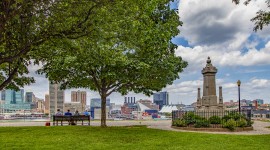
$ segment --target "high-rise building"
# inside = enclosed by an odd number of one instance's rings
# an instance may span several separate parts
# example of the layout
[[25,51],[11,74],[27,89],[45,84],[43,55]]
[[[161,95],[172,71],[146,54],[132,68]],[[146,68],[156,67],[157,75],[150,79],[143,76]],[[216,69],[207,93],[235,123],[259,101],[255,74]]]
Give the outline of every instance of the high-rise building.
[[45,94],[45,105],[44,103],[45,109],[45,113],[49,113],[50,107],[49,103],[50,105],[50,99],[49,94]]
[[24,99],[24,91],[25,90],[21,89],[18,91],[7,89],[9,90],[4,90],[0,93],[2,94],[1,97],[2,98],[4,99],[4,104],[2,104],[2,109],[6,110],[4,111],[6,112],[15,113],[13,112],[24,110],[32,110],[36,108],[36,104],[32,102],[25,102]]
[[81,103],[83,108],[82,109],[84,110],[86,106],[86,91],[82,91],[78,90],[79,91],[71,91],[71,102],[80,102]]
[[42,113],[44,113],[44,100],[42,99],[37,98],[36,100],[37,108],[37,112]]
[[35,96],[33,92],[26,92],[25,95],[25,102],[35,102]]
[[49,103],[50,107],[50,114],[51,116],[55,114],[57,111],[57,109],[61,109],[59,110],[63,112],[64,110],[63,111],[64,105],[64,90],[60,90],[60,84],[49,84],[49,91],[50,99],[49,97],[50,101]]
[[169,103],[169,95],[167,91],[162,92],[154,93],[153,98],[154,103],[158,105],[159,105],[159,109],[160,109],[164,106],[162,105],[168,105]]
[[6,101],[4,102],[7,104],[22,104],[24,101],[24,91],[25,90],[21,89],[18,91],[13,90],[9,89],[7,90],[3,90],[1,93],[1,98]]
[[257,101],[258,105],[260,105],[264,104],[264,100],[262,99],[256,99],[252,101]]
[[1,93],[1,100],[3,100],[4,102],[5,98],[5,90],[2,90]]

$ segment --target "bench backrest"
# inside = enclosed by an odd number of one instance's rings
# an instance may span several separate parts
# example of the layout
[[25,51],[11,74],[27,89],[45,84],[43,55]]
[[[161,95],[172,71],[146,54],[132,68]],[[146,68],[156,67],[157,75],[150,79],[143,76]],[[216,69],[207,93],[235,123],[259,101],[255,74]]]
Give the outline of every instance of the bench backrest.
[[58,116],[54,115],[53,117],[53,121],[65,121],[76,120],[74,121],[79,120],[86,120],[90,121],[90,116],[86,116],[82,115],[78,116]]

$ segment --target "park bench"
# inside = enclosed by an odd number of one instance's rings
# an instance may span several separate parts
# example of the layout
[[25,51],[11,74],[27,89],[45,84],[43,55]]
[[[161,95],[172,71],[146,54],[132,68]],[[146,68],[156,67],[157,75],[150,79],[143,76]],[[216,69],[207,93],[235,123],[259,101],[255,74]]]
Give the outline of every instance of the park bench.
[[62,123],[61,124],[61,126],[63,126],[63,122],[67,122],[70,125],[74,125],[76,124],[77,126],[77,122],[80,121],[81,121],[82,124],[80,125],[84,125],[84,121],[88,121],[87,122],[90,127],[90,116],[81,115],[79,116],[55,116],[54,114],[53,119],[53,123],[54,127],[56,124],[58,127],[58,122]]

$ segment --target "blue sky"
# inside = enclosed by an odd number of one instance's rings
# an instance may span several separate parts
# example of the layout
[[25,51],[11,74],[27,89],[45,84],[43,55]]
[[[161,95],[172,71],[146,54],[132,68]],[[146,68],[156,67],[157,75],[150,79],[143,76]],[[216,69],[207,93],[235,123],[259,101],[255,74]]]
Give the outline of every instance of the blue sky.
[[[258,1],[253,1],[247,6],[242,4],[238,5],[233,4],[230,0],[186,0],[173,3],[171,8],[178,8],[180,19],[184,24],[178,29],[181,31],[180,35],[174,38],[173,42],[178,45],[176,52],[176,56],[181,56],[184,60],[188,61],[189,65],[180,75],[180,79],[174,81],[173,85],[169,85],[162,90],[170,92],[170,103],[181,103],[190,104],[196,101],[197,88],[202,86],[202,78],[201,69],[205,66],[207,57],[211,56],[212,64],[218,68],[218,72],[216,76],[217,87],[222,85],[224,101],[234,100],[238,99],[237,94],[237,87],[236,82],[239,78],[242,82],[241,89],[241,99],[248,99],[252,100],[258,98],[263,99],[269,103],[270,101],[270,94],[269,90],[270,84],[270,27],[265,27],[263,31],[253,32],[254,23],[249,20],[255,16],[257,10],[265,9],[265,5],[264,0]],[[38,97],[43,98],[45,93],[48,93],[48,81],[44,76],[36,75],[36,83],[30,86],[25,87],[25,91],[33,91]],[[112,102],[120,104],[125,100],[119,93],[115,93],[110,96]],[[127,96],[134,96],[138,99],[152,99],[152,97],[147,97],[142,94],[137,94],[131,93]],[[97,93],[87,90],[87,95],[88,103],[91,98],[99,97]],[[70,101],[70,90],[66,90],[66,101]],[[35,70],[38,66],[32,66],[31,70]]]

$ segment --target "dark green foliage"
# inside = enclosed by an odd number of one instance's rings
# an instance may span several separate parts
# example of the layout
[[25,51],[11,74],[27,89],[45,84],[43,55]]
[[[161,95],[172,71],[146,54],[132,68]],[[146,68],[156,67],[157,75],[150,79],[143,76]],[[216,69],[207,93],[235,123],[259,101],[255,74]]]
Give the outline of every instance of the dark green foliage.
[[235,130],[236,126],[237,128],[237,123],[234,119],[230,119],[225,122],[223,122],[223,127],[226,128],[227,128],[232,131]]
[[203,118],[196,120],[196,124],[195,122],[194,126],[196,128],[209,127],[210,125],[209,121],[207,119]]
[[173,124],[173,126],[182,127],[186,127],[187,125],[185,120],[177,119],[178,120],[173,120],[172,126]]
[[194,124],[195,124],[197,120],[201,120],[202,118],[194,113],[195,112],[186,112],[188,113],[184,114],[183,119],[184,120],[186,121],[187,125]]
[[210,125],[211,124],[221,124],[221,118],[218,116],[213,116],[209,118]]
[[245,116],[241,114],[240,114],[237,112],[230,112],[229,114],[222,117],[222,120],[229,121],[227,120],[234,119],[236,121],[240,119],[241,118],[245,118]]
[[253,126],[252,125],[254,122],[253,121],[248,119],[247,122],[247,127]]
[[237,122],[237,126],[240,127],[246,127],[247,126],[247,122],[246,119],[242,118],[240,118]]

